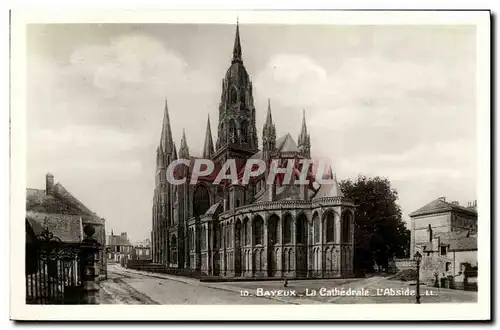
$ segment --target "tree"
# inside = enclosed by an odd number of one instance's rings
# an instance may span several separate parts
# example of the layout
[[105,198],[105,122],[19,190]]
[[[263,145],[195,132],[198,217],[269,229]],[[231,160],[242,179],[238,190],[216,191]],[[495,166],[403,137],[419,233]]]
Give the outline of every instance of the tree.
[[361,175],[356,180],[348,179],[340,182],[341,189],[345,197],[352,199],[357,207],[355,211],[355,240],[354,263],[355,270],[371,271],[375,262],[379,268],[387,268],[389,259],[393,257],[406,257],[410,241],[410,233],[402,219],[402,212],[400,207],[396,202],[398,198],[397,191],[392,188],[389,179],[379,177],[371,178]]

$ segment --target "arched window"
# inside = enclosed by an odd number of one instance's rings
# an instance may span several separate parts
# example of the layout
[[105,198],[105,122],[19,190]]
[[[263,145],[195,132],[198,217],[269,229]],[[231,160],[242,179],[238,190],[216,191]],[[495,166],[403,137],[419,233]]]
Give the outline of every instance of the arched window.
[[232,87],[231,90],[231,102],[232,104],[236,104],[238,100],[238,93],[236,88],[234,87]]
[[314,242],[319,243],[320,241],[320,220],[317,213],[315,213],[313,217],[314,233]]
[[296,242],[299,244],[306,244],[307,240],[307,219],[304,214],[300,214],[298,218],[296,220]]
[[326,215],[326,220],[325,218],[326,224],[326,242],[330,243],[335,241],[334,235],[335,231],[334,226],[335,226],[334,215],[333,211],[328,211]]
[[245,98],[246,96],[244,90],[242,90],[240,94],[240,103],[244,105],[245,103]]
[[284,218],[283,238],[283,242],[284,244],[291,243],[292,231],[292,217],[290,214],[286,214]]
[[351,239],[351,219],[352,217],[350,212],[346,212],[343,214],[342,225],[342,243],[350,243]]
[[238,219],[235,226],[234,238],[235,240],[235,247],[240,247],[242,243],[241,240],[242,228],[241,221]]
[[251,243],[251,223],[248,218],[245,218],[245,226],[246,230],[245,241],[245,245],[250,245]]
[[210,205],[210,199],[209,195],[208,190],[205,186],[201,185],[198,185],[195,189],[193,199],[193,208],[194,216],[200,216],[204,214],[209,209]]
[[240,128],[241,134],[241,142],[243,143],[247,143],[248,139],[248,122],[245,120],[241,122],[241,130]]
[[234,140],[237,138],[237,130],[236,123],[234,119],[230,119],[229,124],[229,138],[230,138],[229,142],[233,143],[237,141]]
[[269,246],[273,246],[275,244],[279,243],[279,220],[278,216],[274,215],[272,215],[268,220],[268,234]]
[[172,263],[176,264],[177,262],[177,239],[175,235],[173,235],[171,241],[171,257]]
[[263,219],[259,216],[257,216],[254,220],[253,222],[254,224],[253,230],[254,242],[255,245],[263,244]]

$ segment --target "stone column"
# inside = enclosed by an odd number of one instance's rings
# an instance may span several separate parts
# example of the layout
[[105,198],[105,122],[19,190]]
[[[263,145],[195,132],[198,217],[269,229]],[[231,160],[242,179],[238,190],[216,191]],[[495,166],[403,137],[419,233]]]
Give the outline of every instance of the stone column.
[[296,268],[297,250],[296,246],[297,242],[296,237],[296,220],[297,216],[296,211],[292,218],[292,235],[291,239],[292,245],[291,251],[292,253],[292,257],[290,261],[290,271],[293,275],[295,278],[296,274]]
[[336,209],[337,213],[335,215],[335,248],[336,246],[335,252],[337,261],[336,266],[338,275],[342,275],[343,270],[343,248],[341,240],[342,236],[342,231],[341,233],[342,225],[342,209],[338,208]]
[[80,253],[80,274],[82,285],[81,304],[99,304],[99,291],[100,287],[97,281],[98,275],[96,271],[98,268],[98,254],[102,247],[100,243],[92,237],[95,233],[95,229],[90,223],[84,226],[84,231],[86,238],[82,241]]
[[253,266],[254,262],[254,246],[253,227],[253,218],[254,217],[250,216],[249,223],[249,235],[250,245],[249,243],[250,248],[249,255],[248,254],[249,261],[248,276],[253,277],[254,275],[254,271]]
[[324,232],[323,221],[322,217],[322,213],[318,212],[319,228],[320,233],[319,235],[320,239],[319,244],[319,256],[320,260],[318,262],[318,272],[321,277],[325,276],[324,275],[323,268],[324,270],[324,266],[323,264],[325,259],[323,245],[324,236],[323,238]]
[[262,269],[263,269],[264,274],[261,274],[261,276],[268,276],[268,264],[269,252],[273,247],[269,247],[268,234],[268,217],[264,218],[263,225],[264,226],[263,231],[264,231],[263,240],[264,260],[264,262],[261,268]]

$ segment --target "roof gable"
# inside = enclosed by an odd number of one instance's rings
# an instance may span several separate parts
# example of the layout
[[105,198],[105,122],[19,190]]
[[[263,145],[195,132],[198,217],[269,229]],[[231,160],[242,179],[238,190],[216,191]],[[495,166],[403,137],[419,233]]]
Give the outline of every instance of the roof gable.
[[410,217],[415,216],[428,214],[435,213],[439,213],[453,211],[463,212],[471,214],[476,214],[477,216],[477,211],[471,208],[468,208],[448,202],[447,202],[442,198],[438,198],[418,209],[410,214],[409,215]]

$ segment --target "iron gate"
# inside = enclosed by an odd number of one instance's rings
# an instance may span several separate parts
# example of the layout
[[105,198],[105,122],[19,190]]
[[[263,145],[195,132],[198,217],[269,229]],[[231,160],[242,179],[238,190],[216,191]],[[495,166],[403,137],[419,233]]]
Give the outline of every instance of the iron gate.
[[37,242],[32,246],[27,246],[26,251],[26,304],[64,304],[79,303],[81,291],[80,260],[78,246],[64,243],[47,229],[37,236]]

